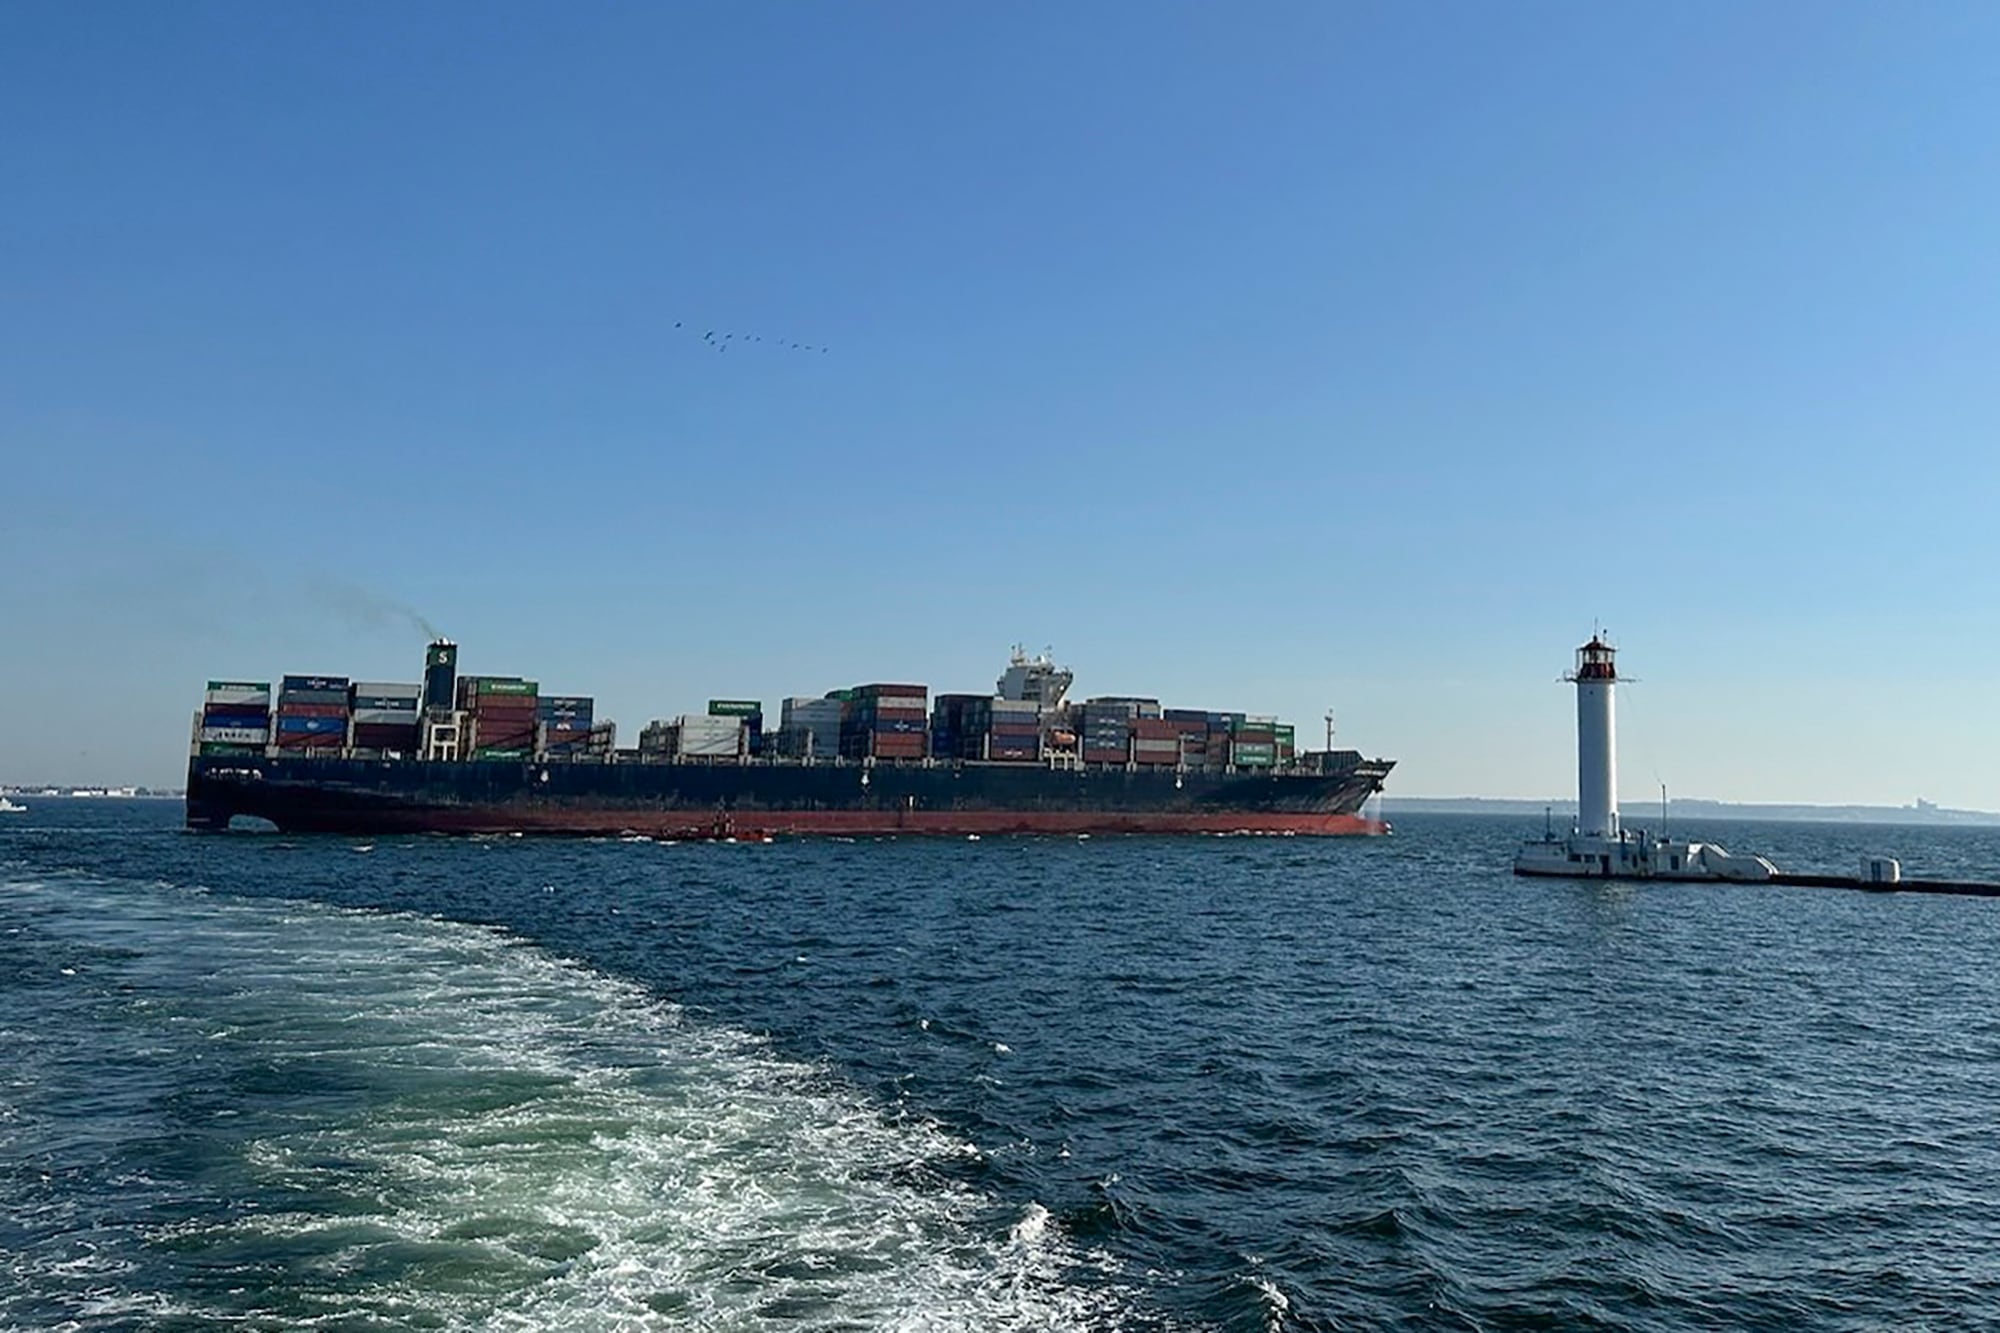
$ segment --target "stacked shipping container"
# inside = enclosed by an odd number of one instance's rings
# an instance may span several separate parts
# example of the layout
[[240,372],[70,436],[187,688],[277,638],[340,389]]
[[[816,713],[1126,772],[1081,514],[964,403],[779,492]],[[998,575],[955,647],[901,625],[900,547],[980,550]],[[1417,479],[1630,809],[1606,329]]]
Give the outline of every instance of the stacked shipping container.
[[832,758],[840,753],[841,723],[848,702],[834,696],[820,697],[797,697],[786,699],[781,706],[781,723],[778,740],[779,754],[793,758]]
[[763,718],[761,701],[750,700],[710,699],[707,712],[712,716],[733,716],[741,719],[745,733],[744,741],[745,753],[751,755],[763,754]]
[[670,742],[670,753],[684,757],[725,758],[741,758],[745,752],[747,732],[742,717],[732,715],[688,714],[680,717],[673,726]]
[[[1073,743],[1086,763],[1271,768],[1295,759],[1295,729],[1272,716],[1162,708],[1154,698],[1103,696],[1045,714],[1039,702],[970,694],[939,695],[932,711],[926,685],[880,683],[785,700],[774,751],[791,758],[918,759],[928,755],[955,761],[1036,762],[1050,741],[1062,752]],[[517,677],[455,676],[455,647],[433,643],[424,684],[350,682],[340,676],[285,676],[273,711],[269,682],[209,681],[196,741],[202,754],[256,754],[273,744],[285,750],[357,750],[388,755],[416,755],[420,747],[426,693],[454,687],[457,705],[466,713],[467,754],[478,759],[579,758],[611,754],[614,730],[594,719],[594,700],[587,696],[540,696],[537,683]],[[646,728],[639,740],[642,755],[738,760],[764,752],[762,703],[753,699],[711,699],[705,715],[690,714]]]
[[855,688],[852,709],[844,715],[841,737],[841,753],[848,758],[925,758],[929,729],[928,686],[897,684],[870,684]]
[[416,754],[420,742],[419,709],[422,685],[358,681],[351,687],[352,723],[351,744],[356,748],[405,755]]
[[470,754],[473,759],[515,759],[531,757],[536,741],[539,707],[539,683],[516,677],[466,676],[457,681],[458,705],[468,716]]
[[206,755],[260,755],[270,742],[271,708],[271,688],[269,682],[237,682],[212,680],[207,683],[197,741],[200,753]]
[[1270,767],[1275,764],[1277,756],[1277,719],[1273,716],[1240,716],[1233,725],[1230,748],[1230,762],[1238,766]]
[[989,696],[961,694],[938,695],[931,714],[930,755],[942,759],[983,760],[992,719],[993,698]]
[[1133,723],[1138,717],[1138,701],[1119,698],[1101,698],[1086,701],[1080,710],[1081,756],[1085,762],[1122,764],[1131,761]]
[[1200,767],[1212,763],[1221,763],[1227,744],[1226,719],[1219,734],[1211,731],[1211,717],[1221,717],[1201,710],[1167,709],[1162,714],[1162,721],[1172,729],[1182,759],[1189,767]]
[[1031,762],[1040,759],[1040,705],[1034,700],[1010,700],[995,698],[991,703],[986,758],[1006,762]]
[[540,749],[546,754],[561,757],[586,752],[590,749],[594,722],[594,698],[587,696],[538,696],[536,716]]
[[1158,766],[1178,766],[1182,760],[1182,724],[1157,718],[1138,717],[1131,722],[1133,760],[1141,765]]
[[347,745],[350,716],[350,682],[346,676],[287,675],[282,678],[276,713],[275,743],[281,749],[295,750],[342,749]]

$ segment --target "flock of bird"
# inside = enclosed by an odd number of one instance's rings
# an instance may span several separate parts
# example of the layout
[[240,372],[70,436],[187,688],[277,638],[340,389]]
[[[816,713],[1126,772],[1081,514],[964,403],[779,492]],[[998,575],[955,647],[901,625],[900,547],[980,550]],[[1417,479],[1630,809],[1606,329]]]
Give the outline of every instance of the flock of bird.
[[[702,343],[718,352],[726,352],[732,344],[748,345],[757,344],[784,350],[825,354],[828,350],[825,346],[811,345],[780,338],[710,329],[702,334]],[[673,328],[691,333],[693,326],[686,325],[683,321],[675,321]]]

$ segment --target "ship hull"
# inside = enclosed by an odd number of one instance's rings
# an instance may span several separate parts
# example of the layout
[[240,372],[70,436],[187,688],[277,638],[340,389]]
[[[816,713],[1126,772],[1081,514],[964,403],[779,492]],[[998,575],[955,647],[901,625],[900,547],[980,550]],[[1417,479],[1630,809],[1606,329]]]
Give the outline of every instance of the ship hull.
[[1359,813],[1366,799],[1380,789],[1390,765],[1372,761],[1335,773],[1264,773],[1096,768],[1074,771],[1005,764],[611,764],[373,761],[356,759],[197,757],[190,761],[186,821],[192,829],[224,829],[239,815],[266,820],[287,831],[372,835],[439,832],[726,838],[899,835],[1272,833],[1326,836],[1384,833],[1388,827]]

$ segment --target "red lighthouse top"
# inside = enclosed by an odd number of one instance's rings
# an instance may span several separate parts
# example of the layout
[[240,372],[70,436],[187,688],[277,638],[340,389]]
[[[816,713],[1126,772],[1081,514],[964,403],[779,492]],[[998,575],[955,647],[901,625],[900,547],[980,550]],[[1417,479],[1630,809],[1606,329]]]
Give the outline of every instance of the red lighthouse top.
[[1594,634],[1590,641],[1577,650],[1576,669],[1569,679],[1573,681],[1596,681],[1615,682],[1617,678],[1615,663],[1616,649],[1602,639],[1601,634]]

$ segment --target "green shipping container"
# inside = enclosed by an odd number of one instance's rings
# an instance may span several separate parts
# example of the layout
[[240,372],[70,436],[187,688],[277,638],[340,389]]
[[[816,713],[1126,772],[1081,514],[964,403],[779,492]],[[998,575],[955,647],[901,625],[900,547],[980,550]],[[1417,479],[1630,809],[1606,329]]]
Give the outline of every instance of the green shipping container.
[[1292,743],[1295,739],[1295,726],[1287,724],[1275,728],[1276,737],[1280,743]]
[[[234,744],[215,742],[201,742],[198,747],[198,753],[203,756],[225,756],[248,757],[263,756],[264,748],[260,746]],[[227,685],[213,688],[232,688]]]
[[475,695],[537,696],[539,691],[538,682],[515,678],[505,679],[481,678],[475,677],[468,680],[469,692]]
[[500,748],[475,748],[470,755],[474,760],[517,760],[529,758],[531,751],[523,748],[504,749]]
[[271,688],[270,682],[249,682],[209,680],[205,688],[210,691],[270,692]]
[[713,699],[708,702],[708,714],[712,716],[760,716],[762,712],[761,701],[747,700]]

